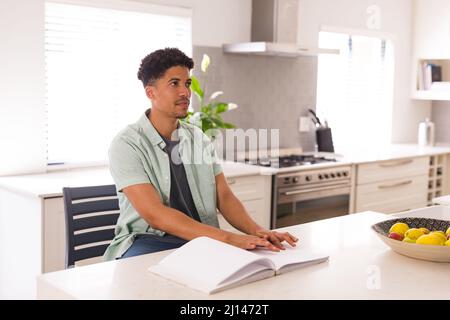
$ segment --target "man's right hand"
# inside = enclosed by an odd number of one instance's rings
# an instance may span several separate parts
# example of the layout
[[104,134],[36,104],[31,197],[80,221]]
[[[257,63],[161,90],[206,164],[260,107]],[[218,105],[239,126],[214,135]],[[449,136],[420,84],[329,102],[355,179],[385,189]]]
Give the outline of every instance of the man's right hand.
[[230,232],[227,238],[226,242],[232,245],[243,249],[252,250],[257,248],[262,249],[266,249],[272,251],[278,252],[281,250],[275,246],[269,241],[263,238],[257,236],[247,235],[243,235],[232,233]]

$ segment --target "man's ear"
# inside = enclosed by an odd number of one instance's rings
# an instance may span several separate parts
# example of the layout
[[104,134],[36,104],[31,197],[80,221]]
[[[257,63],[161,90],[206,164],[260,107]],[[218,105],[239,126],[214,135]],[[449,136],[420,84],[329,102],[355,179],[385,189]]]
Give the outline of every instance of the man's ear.
[[149,99],[154,99],[155,95],[155,88],[153,86],[149,85],[148,84],[145,88],[145,90],[146,94]]

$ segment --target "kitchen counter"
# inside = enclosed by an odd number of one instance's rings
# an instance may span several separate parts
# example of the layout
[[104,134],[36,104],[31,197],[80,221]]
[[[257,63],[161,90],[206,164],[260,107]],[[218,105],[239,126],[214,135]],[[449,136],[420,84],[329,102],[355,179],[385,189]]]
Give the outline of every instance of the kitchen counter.
[[438,144],[433,147],[422,147],[416,144],[391,144],[386,146],[366,148],[358,147],[349,147],[337,149],[335,153],[321,152],[302,152],[301,149],[280,149],[280,155],[298,154],[313,155],[330,159],[334,159],[335,161],[321,163],[310,165],[303,165],[299,167],[271,168],[270,174],[294,172],[330,168],[338,166],[348,166],[380,161],[392,160],[406,158],[425,156],[430,156],[444,154],[450,154],[450,144]]
[[442,154],[450,154],[450,144],[438,144],[433,147],[425,147],[414,144],[393,144],[381,147],[361,148],[356,148],[352,147],[337,149],[336,152],[337,157],[340,161],[349,162],[355,164],[359,164],[371,162],[390,160],[413,157],[424,156],[430,156]]
[[[8,190],[22,194],[45,198],[58,197],[62,197],[62,187],[73,187],[108,184],[112,184],[113,180],[107,166],[97,167],[56,171],[48,173],[5,177],[0,177],[0,188],[4,188]],[[274,170],[269,168],[265,168],[239,163],[224,161],[222,165],[224,171],[224,175],[228,178],[253,175],[268,174],[273,174]]]
[[[314,154],[334,159],[338,161],[311,165],[305,165],[300,167],[284,168],[280,169],[263,167],[228,161],[223,161],[222,164],[225,176],[228,178],[253,175],[272,175],[280,172],[301,171],[326,168],[338,166],[345,166],[370,162],[389,160],[412,157],[423,156],[428,156],[440,154],[450,154],[450,144],[439,144],[434,147],[423,147],[413,144],[394,144],[381,148],[364,149],[358,148],[349,148],[337,150],[337,153],[326,153],[320,152]],[[56,171],[50,173],[4,177],[0,177],[0,187],[14,192],[46,198],[51,197],[58,197],[62,196],[62,188],[66,186],[76,187],[81,186],[108,184],[114,183],[108,169],[105,165],[104,167],[97,167]],[[285,153],[297,151],[297,149],[283,149]]]
[[[262,300],[267,299],[447,299],[450,295],[450,263],[437,263],[413,259],[395,253],[380,240],[370,228],[372,224],[393,217],[374,212],[361,213],[284,228],[300,238],[303,244],[328,253],[330,257],[328,262],[293,270],[287,273],[210,295],[195,291],[150,273],[146,268],[155,264],[172,251],[166,251],[115,261],[105,262],[42,275],[37,278],[37,294],[39,299],[221,299],[225,300],[240,299]],[[447,211],[445,218],[450,220],[450,215]]]

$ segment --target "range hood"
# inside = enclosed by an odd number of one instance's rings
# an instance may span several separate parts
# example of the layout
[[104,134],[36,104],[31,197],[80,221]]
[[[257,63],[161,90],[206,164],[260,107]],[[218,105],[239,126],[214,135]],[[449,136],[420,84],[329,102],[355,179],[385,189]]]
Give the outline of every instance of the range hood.
[[297,57],[307,55],[317,55],[322,53],[335,54],[339,54],[339,50],[331,49],[321,49],[302,46],[297,43],[298,11],[298,0],[252,0],[251,42],[228,44],[223,44],[223,51],[226,53],[264,55],[274,56]]

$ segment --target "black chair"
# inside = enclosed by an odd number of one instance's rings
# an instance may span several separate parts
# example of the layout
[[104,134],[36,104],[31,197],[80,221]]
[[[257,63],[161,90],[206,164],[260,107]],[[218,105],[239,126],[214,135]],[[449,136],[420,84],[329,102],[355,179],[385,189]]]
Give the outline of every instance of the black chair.
[[66,246],[66,269],[75,266],[75,262],[86,259],[102,256],[111,241],[114,237],[114,231],[117,220],[119,216],[119,208],[116,189],[115,185],[102,185],[102,186],[63,188],[63,192],[66,224],[66,233],[67,237]]

